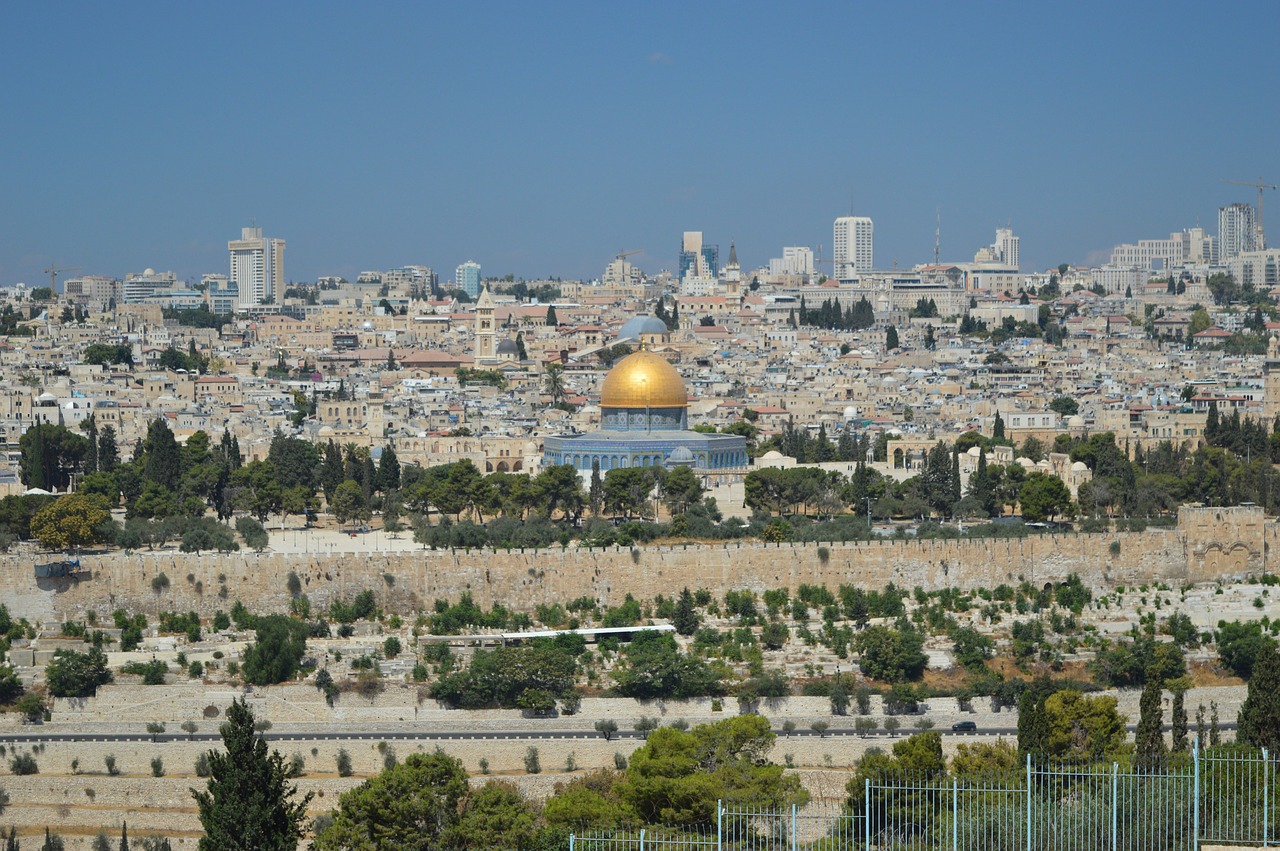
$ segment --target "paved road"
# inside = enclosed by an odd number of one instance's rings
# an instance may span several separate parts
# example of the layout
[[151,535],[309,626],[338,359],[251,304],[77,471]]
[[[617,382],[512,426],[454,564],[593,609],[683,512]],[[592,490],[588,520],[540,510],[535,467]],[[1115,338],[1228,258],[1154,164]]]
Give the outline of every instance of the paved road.
[[[265,732],[264,737],[270,741],[442,741],[455,740],[480,741],[564,739],[579,740],[601,738],[601,734],[596,731],[540,729],[509,731],[416,731],[399,729],[383,731],[333,731]],[[34,725],[31,733],[0,735],[0,743],[23,744],[60,742],[153,742],[219,741],[220,733],[200,731],[192,735],[180,732],[168,732],[155,736],[145,733],[82,733],[42,732]],[[900,738],[919,732],[913,728],[902,728],[892,733],[882,730],[860,731],[847,727],[833,727],[820,734],[810,729],[795,729],[789,737],[815,737]],[[1011,737],[1017,734],[1017,727],[989,727],[974,731],[954,732],[948,729],[936,730],[944,735],[975,737]],[[644,734],[638,731],[621,729],[611,735],[613,739],[642,739]],[[1235,730],[1234,722],[1219,725],[1222,730]],[[773,731],[784,739],[788,736],[779,727]],[[1129,725],[1128,730],[1135,731],[1136,725]]]

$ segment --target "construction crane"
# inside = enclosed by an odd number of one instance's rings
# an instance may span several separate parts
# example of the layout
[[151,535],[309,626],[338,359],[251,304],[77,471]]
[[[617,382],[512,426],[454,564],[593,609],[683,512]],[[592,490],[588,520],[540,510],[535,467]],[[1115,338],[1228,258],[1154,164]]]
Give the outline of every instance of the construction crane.
[[51,263],[51,266],[43,271],[50,275],[51,282],[50,287],[51,295],[56,294],[56,277],[60,274],[69,271],[77,271],[79,267],[64,267],[60,268],[56,266],[56,263]]
[[626,257],[637,254],[643,253],[644,249],[637,249],[633,250],[623,250],[616,254],[615,259],[618,260],[625,260]]
[[1249,186],[1258,189],[1258,199],[1257,216],[1255,230],[1257,251],[1266,249],[1263,221],[1263,211],[1264,189],[1277,190],[1277,185],[1265,183],[1260,179],[1256,182],[1252,182],[1224,179],[1220,182],[1232,184]]

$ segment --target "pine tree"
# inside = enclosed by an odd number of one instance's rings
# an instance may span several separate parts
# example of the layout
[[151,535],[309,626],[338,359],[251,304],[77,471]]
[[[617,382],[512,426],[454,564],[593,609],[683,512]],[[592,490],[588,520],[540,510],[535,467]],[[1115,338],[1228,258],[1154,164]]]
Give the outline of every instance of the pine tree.
[[294,851],[305,830],[307,806],[313,796],[309,793],[297,801],[297,786],[289,784],[289,770],[278,750],[268,753],[267,742],[254,731],[254,714],[240,697],[227,709],[227,720],[220,729],[226,751],[210,751],[208,755],[210,775],[205,792],[193,792],[205,836],[199,840],[198,851]]
[[1247,697],[1241,706],[1238,717],[1238,738],[1240,742],[1259,749],[1265,748],[1274,754],[1280,752],[1280,652],[1274,643],[1268,642],[1256,659],[1248,685]]
[[515,340],[517,351],[517,356],[520,361],[524,361],[528,359],[528,356],[524,341],[522,332],[517,332]]
[[399,369],[394,356],[394,348],[389,347],[387,360],[386,362],[385,369],[389,371],[394,371]]
[[61,836],[57,834],[52,834],[46,826],[44,842],[39,851],[65,851],[65,845]]
[[961,486],[959,456],[958,452],[952,452],[952,465],[948,485],[948,492],[947,496],[952,510],[954,510],[954,505],[961,499]]
[[1136,756],[1139,764],[1149,768],[1159,763],[1166,753],[1166,748],[1163,736],[1162,686],[1158,677],[1149,677],[1144,687],[1140,700],[1140,715],[1135,736],[1135,744]]
[[1197,748],[1204,748],[1206,741],[1206,732],[1205,709],[1204,704],[1199,704],[1196,713],[1196,730]]
[[682,635],[689,636],[694,634],[697,630],[700,619],[695,609],[693,596],[686,586],[680,594],[672,621],[677,632]]

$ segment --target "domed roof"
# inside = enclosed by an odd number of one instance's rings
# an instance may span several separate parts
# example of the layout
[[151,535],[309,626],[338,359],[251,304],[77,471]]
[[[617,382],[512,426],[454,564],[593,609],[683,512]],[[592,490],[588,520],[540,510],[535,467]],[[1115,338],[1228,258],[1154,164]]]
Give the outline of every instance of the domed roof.
[[499,354],[518,354],[518,346],[511,338],[505,338],[496,345],[496,352]]
[[680,465],[693,466],[695,459],[691,450],[684,446],[677,446],[670,454],[667,461],[668,465]]
[[660,408],[687,407],[688,399],[683,380],[676,369],[664,358],[643,348],[618,362],[608,373],[602,385],[600,404],[602,408],[636,408],[653,407]]
[[620,340],[631,339],[638,339],[643,335],[664,335],[668,333],[667,325],[661,320],[651,315],[645,314],[639,314],[626,322],[619,330],[616,338]]

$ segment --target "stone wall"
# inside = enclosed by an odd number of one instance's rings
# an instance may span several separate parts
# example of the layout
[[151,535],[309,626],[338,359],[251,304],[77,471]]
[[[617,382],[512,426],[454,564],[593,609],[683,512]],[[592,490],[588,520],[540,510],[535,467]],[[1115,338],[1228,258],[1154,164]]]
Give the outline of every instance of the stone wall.
[[[90,579],[33,579],[32,558],[9,556],[0,561],[0,594],[13,614],[37,621],[80,619],[91,608],[103,616],[119,606],[145,612],[192,610],[208,615],[240,598],[257,611],[288,611],[288,575],[295,572],[315,607],[373,588],[384,610],[406,612],[470,592],[483,607],[496,602],[520,609],[587,596],[612,605],[630,593],[642,599],[702,586],[718,594],[733,588],[795,588],[802,583],[880,588],[890,582],[909,588],[985,587],[1029,581],[1037,585],[1061,581],[1074,572],[1095,588],[1158,581],[1209,581],[1265,571],[1276,529],[1255,506],[1227,509],[1183,508],[1178,527],[1137,533],[1042,535],[1013,539],[879,541],[829,545],[734,542],[727,544],[594,549],[573,547],[517,551],[472,550],[303,554],[184,554],[173,551],[83,556]],[[162,574],[169,580],[162,590],[154,590],[153,581]]]

